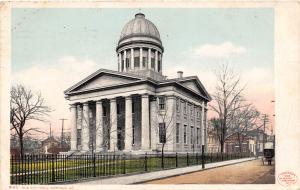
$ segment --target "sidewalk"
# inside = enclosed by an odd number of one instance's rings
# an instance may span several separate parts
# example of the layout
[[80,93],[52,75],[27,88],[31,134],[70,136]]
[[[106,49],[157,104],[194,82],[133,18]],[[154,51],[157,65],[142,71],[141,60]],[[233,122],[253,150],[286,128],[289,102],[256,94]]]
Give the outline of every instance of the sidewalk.
[[[153,180],[158,179],[189,173],[202,170],[202,166],[200,165],[196,165],[198,166],[193,166],[181,168],[172,169],[160,171],[145,173],[133,175],[117,177],[113,177],[104,179],[96,179],[88,181],[83,181],[76,183],[79,184],[89,184],[93,185],[100,184],[111,184],[118,185],[116,184],[122,185],[135,184]],[[253,160],[255,160],[254,156],[253,158],[248,158],[232,160],[225,161],[221,162],[211,163],[205,165],[205,169],[209,169],[224,166],[243,162]]]

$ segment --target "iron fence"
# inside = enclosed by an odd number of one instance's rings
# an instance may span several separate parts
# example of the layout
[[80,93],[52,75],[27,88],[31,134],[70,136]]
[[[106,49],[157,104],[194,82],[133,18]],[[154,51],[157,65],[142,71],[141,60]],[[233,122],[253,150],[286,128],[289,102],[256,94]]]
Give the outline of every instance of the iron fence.
[[232,154],[224,153],[208,153],[203,155],[199,153],[181,153],[163,154],[141,154],[137,155],[131,154],[105,154],[83,155],[25,155],[21,158],[20,156],[11,156],[10,168],[11,170],[11,184],[46,184],[75,181],[95,177],[105,177],[147,172],[184,167],[209,163],[217,162],[225,160],[245,158],[250,156],[249,154],[231,153]]

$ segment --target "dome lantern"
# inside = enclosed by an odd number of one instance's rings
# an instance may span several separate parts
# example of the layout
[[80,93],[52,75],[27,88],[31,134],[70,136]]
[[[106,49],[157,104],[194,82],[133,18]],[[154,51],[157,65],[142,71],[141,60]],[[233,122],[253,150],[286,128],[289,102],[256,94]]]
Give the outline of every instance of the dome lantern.
[[120,38],[116,49],[118,56],[119,63],[118,64],[118,72],[133,72],[137,74],[145,76],[150,77],[156,80],[163,80],[162,71],[162,55],[164,50],[161,41],[159,32],[156,26],[150,21],[146,19],[144,13],[136,13],[134,19],[130,20],[123,28],[121,32]]

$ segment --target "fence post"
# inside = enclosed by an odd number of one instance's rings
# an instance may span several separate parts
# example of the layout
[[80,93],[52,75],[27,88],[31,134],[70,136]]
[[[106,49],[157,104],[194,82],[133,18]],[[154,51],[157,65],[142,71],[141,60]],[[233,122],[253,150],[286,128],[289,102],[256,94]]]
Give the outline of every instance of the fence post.
[[178,155],[176,151],[176,158],[175,163],[177,169],[178,166]]
[[122,156],[123,160],[123,174],[127,173],[126,172],[125,161],[125,154],[123,152],[123,158]]
[[53,153],[51,159],[52,157],[52,178],[51,182],[55,182],[55,174],[54,171],[55,173],[54,161],[55,157],[53,156],[55,156]]
[[93,177],[96,177],[96,162],[95,153],[93,153]]
[[145,164],[144,170],[147,171],[147,153],[145,153],[144,162],[144,166]]
[[187,166],[189,166],[189,156],[187,151],[187,157],[186,155],[187,162]]
[[116,172],[116,164],[115,153],[114,151],[113,158],[113,171],[114,169],[113,173],[115,176]]
[[206,168],[205,167],[205,160],[204,149],[204,145],[202,145],[202,169]]
[[162,151],[161,162],[161,168],[164,169],[164,153]]

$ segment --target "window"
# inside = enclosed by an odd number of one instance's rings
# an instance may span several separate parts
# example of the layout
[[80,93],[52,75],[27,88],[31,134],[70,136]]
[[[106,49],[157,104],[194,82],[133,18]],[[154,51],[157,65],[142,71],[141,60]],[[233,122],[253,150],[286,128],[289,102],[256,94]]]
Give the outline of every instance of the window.
[[160,110],[164,110],[165,108],[165,97],[159,97],[159,108]]
[[130,64],[129,62],[129,58],[126,58],[126,68],[129,68]]
[[179,123],[176,123],[176,143],[179,143]]
[[123,72],[124,68],[124,60],[122,60],[121,65],[121,69]]
[[191,128],[191,137],[190,141],[191,139],[190,143],[193,144],[194,142],[193,143],[194,139],[194,133],[193,129],[194,129],[192,125]]
[[187,102],[184,102],[184,112],[186,115],[187,111]]
[[161,62],[162,61],[158,60],[158,72],[162,71],[161,70]]
[[120,104],[117,104],[117,115],[121,114],[120,113]]
[[139,57],[134,57],[134,67],[139,67],[139,63],[140,63]]
[[166,143],[166,134],[165,123],[159,123],[159,142],[162,143]]
[[191,105],[190,108],[190,113],[192,117],[194,113],[193,110],[193,105]]
[[135,105],[133,100],[132,103],[132,113],[135,113]]
[[198,119],[199,117],[199,108],[196,108],[196,115]]
[[[199,144],[199,142],[200,130],[201,129],[197,128],[197,134],[196,132],[197,138],[197,142],[195,143]],[[209,139],[210,141],[210,138]]]
[[187,141],[187,125],[184,125],[184,142],[186,145]]
[[146,67],[147,59],[147,57],[143,57],[142,59],[143,67]]
[[151,58],[151,68],[154,69],[155,67],[155,59],[153,58]]
[[107,110],[105,106],[103,106],[103,116],[107,116]]

